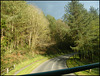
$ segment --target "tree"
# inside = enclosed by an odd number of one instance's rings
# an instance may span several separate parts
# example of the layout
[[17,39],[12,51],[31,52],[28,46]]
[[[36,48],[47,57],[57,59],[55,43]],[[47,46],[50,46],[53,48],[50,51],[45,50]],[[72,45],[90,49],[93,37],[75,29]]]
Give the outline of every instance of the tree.
[[49,25],[51,33],[51,36],[52,40],[50,41],[55,42],[56,47],[63,50],[68,49],[69,49],[69,45],[71,44],[72,46],[72,42],[68,40],[71,39],[69,35],[69,33],[70,27],[66,24],[64,24],[66,23],[59,19],[57,20],[55,20],[55,18],[49,15],[47,15],[47,18],[50,24]]
[[[26,54],[25,55],[30,53],[34,55],[31,56],[34,56],[35,50],[38,48],[45,47],[44,43],[45,44],[49,42],[50,42],[50,38],[49,33],[50,35],[49,23],[45,16],[44,15],[42,11],[34,6],[28,4],[24,1],[1,1],[1,31],[2,29],[1,34],[2,32],[1,39],[1,44],[2,50],[1,48],[2,58],[1,56],[2,62],[2,66],[3,64],[2,68],[3,68],[7,67],[4,65],[9,65],[9,66],[14,63],[18,59],[12,59],[12,62],[9,61],[9,59],[10,59],[16,56],[17,56],[18,53],[22,54]],[[7,58],[8,55],[12,55],[13,57],[11,57],[8,59]],[[26,51],[22,49],[24,49],[29,49]],[[7,63],[4,62],[9,62]]]
[[[82,4],[77,1],[72,1],[67,5],[65,7],[66,14],[63,16],[63,21],[68,24],[69,27],[70,25],[70,36],[73,38],[74,42],[74,46],[71,46],[72,49],[78,51],[80,51],[78,52],[82,55],[79,55],[81,59],[86,57],[87,54],[91,54],[88,52],[90,52],[94,49],[93,48],[91,48],[95,46],[92,44],[95,39],[97,38],[96,29],[97,29],[99,28],[94,25],[98,25],[98,17],[96,10],[92,7],[90,9],[91,11],[89,12],[84,8]],[[92,57],[94,56],[92,56],[93,52],[92,52],[90,57],[92,58],[89,59],[93,60]],[[97,20],[94,21],[95,18],[97,18]],[[93,22],[97,21],[96,22],[96,23]]]
[[[72,37],[74,41],[74,44],[73,49],[77,50],[83,45],[79,44],[79,42],[75,41],[81,39],[81,34],[82,36],[81,32],[83,27],[84,27],[81,22],[83,21],[83,17],[84,17],[87,11],[84,9],[82,4],[81,4],[77,1],[73,1],[71,2],[67,5],[65,7],[66,15],[65,13],[63,21],[66,23],[67,23],[70,28],[70,34]],[[85,21],[85,20],[84,19],[84,21]],[[80,37],[79,38],[79,36],[80,36]],[[74,48],[74,46],[75,46],[75,47]]]
[[55,35],[57,26],[56,25],[56,19],[52,16],[51,15],[47,15],[46,17],[49,22],[49,26],[50,30],[51,41],[54,41],[55,43]]
[[[71,40],[70,36],[69,36],[69,30],[70,30],[70,27],[67,24],[65,24],[66,23],[59,19],[56,21],[56,24],[57,24],[56,35],[55,34],[56,41],[59,49],[59,48],[63,50],[63,49],[69,49],[70,47],[69,45],[72,45],[70,40]],[[69,39],[70,39],[70,40]]]

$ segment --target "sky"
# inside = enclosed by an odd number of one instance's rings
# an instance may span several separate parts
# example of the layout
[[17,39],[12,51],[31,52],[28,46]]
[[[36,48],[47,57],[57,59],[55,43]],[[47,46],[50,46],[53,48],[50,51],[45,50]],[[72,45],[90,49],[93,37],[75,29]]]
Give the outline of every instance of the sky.
[[[65,12],[64,7],[64,6],[68,4],[68,2],[71,2],[69,1],[27,1],[28,4],[31,4],[36,6],[41,9],[44,13],[46,16],[48,14],[54,17],[55,17],[56,21],[58,19],[61,19]],[[85,8],[89,11],[90,6],[92,6],[97,9],[98,7],[99,9],[99,1],[78,1],[84,5],[84,9]]]

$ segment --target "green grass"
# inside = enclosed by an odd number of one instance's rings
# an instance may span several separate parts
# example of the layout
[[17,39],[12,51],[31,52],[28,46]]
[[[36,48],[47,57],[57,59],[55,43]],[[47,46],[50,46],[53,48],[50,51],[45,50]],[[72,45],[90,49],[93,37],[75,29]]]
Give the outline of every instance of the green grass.
[[[67,60],[67,66],[70,68],[84,65],[89,64],[86,62],[82,62],[78,59],[80,58],[76,56],[75,58],[71,57],[69,57],[71,58]],[[76,75],[99,75],[99,69],[97,68],[93,68],[91,72],[88,71],[90,70],[78,71],[80,72],[75,72]]]
[[44,60],[39,61],[31,65],[23,70],[16,75],[19,75],[30,74],[34,69],[42,63],[48,59],[44,59]]
[[29,59],[25,61],[15,65],[15,69],[11,71],[7,74],[4,75],[14,75],[15,72],[28,65],[35,61],[45,58],[46,58],[46,57],[39,55],[34,58],[30,59]]

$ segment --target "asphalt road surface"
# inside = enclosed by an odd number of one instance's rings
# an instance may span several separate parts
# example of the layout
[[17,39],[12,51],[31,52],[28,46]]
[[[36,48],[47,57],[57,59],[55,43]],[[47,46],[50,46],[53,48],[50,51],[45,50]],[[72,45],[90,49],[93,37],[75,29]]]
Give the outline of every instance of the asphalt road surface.
[[[43,63],[31,72],[32,73],[37,73],[42,72],[51,71],[55,70],[64,69],[68,68],[66,64],[66,60],[71,56],[74,54],[75,53],[71,54],[60,56],[57,57],[46,61],[46,62]],[[73,73],[69,73],[71,74],[65,74],[61,76],[63,76],[76,75]]]

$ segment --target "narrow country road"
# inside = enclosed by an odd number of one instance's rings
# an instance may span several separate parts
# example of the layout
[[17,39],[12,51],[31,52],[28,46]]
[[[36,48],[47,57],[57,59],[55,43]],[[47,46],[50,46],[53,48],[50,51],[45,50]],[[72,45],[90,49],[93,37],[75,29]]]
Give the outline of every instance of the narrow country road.
[[[66,60],[71,56],[76,53],[73,53],[71,54],[59,56],[55,58],[49,60],[43,63],[31,72],[32,73],[37,73],[42,72],[51,71],[55,70],[64,69],[68,68],[66,64]],[[61,76],[76,75],[74,73],[69,73],[71,74],[65,74]]]

